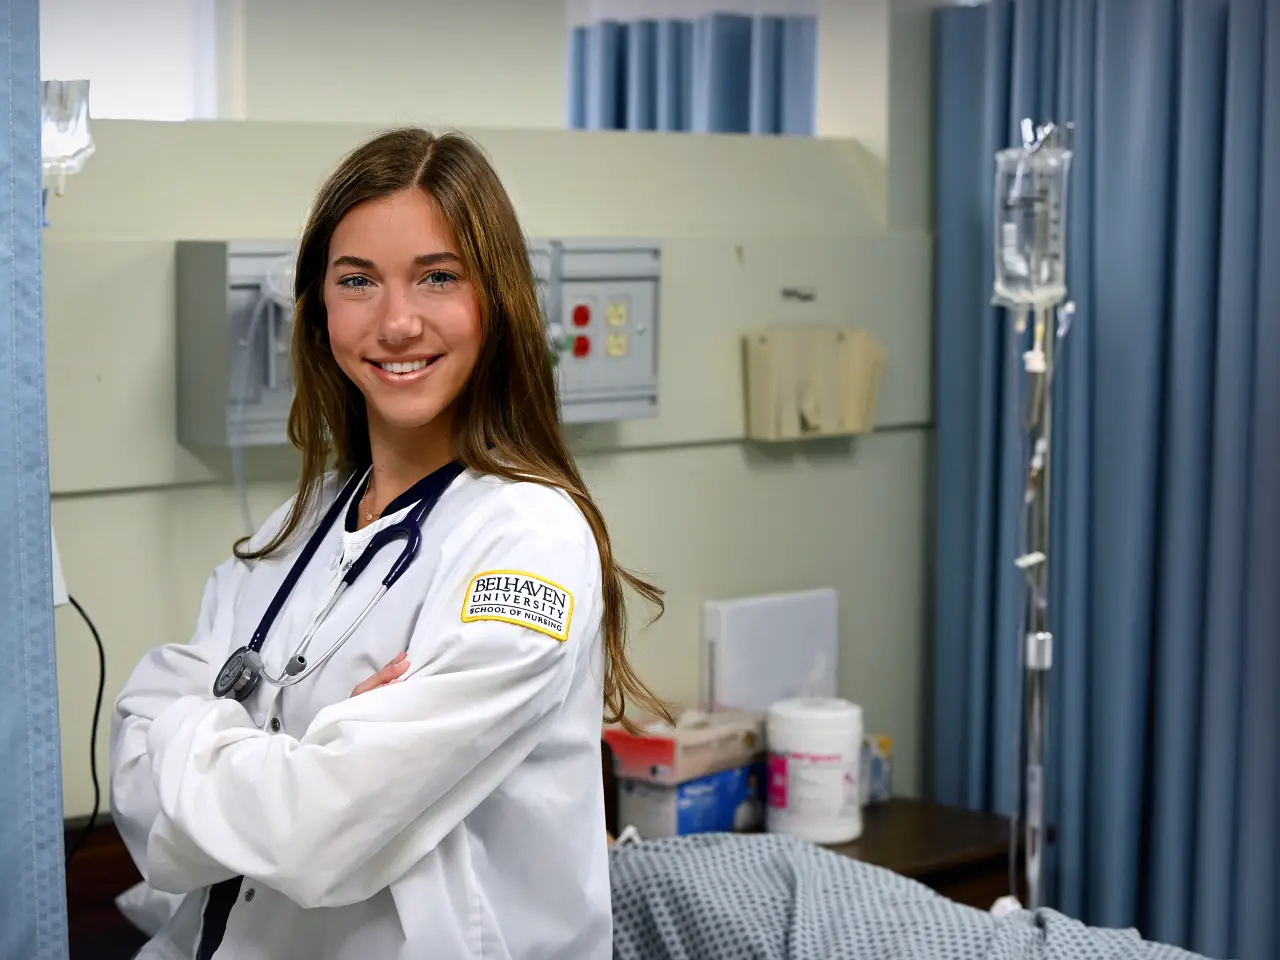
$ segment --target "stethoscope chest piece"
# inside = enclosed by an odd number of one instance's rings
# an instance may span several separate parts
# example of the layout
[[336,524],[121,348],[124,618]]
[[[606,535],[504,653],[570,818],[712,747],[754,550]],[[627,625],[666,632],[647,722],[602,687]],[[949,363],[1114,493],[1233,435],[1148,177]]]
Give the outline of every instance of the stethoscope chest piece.
[[241,647],[232,654],[224,664],[215,681],[213,689],[215,697],[222,698],[230,697],[242,702],[250,697],[259,685],[262,673],[262,660],[257,652],[247,647]]

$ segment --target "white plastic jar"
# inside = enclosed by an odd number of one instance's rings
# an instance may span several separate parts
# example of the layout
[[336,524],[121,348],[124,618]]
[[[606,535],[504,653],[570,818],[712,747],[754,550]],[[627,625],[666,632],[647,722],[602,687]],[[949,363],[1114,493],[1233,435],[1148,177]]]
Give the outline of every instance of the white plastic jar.
[[767,831],[788,834],[819,844],[840,844],[858,839],[862,831],[860,776],[863,723],[861,707],[844,700],[833,698],[798,698],[776,702],[769,710],[767,720],[768,768]]

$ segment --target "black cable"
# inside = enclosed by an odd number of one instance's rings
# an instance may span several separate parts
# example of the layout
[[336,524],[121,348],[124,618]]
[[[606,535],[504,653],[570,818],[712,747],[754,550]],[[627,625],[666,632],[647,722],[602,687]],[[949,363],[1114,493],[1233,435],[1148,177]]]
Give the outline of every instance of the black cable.
[[68,597],[69,601],[86,623],[91,633],[97,649],[99,674],[97,691],[93,715],[89,748],[90,770],[94,795],[93,807],[88,822],[65,858],[68,863],[79,850],[92,831],[100,812],[101,796],[96,757],[96,746],[105,686],[106,673],[105,650],[96,626],[83,608],[74,597]]

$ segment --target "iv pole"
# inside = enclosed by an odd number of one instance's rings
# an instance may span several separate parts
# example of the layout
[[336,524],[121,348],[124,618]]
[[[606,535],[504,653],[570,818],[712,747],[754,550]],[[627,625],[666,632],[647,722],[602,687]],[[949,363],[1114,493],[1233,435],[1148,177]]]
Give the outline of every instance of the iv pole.
[[[1066,184],[1071,155],[1071,126],[1059,127],[1050,123],[1035,129],[1029,119],[1021,123],[1023,146],[997,153],[996,274],[993,303],[1013,312],[1014,350],[1024,345],[1030,321],[1031,345],[1020,357],[1023,376],[1017,376],[1020,430],[1029,458],[1020,513],[1018,554],[1015,563],[1025,581],[1019,619],[1020,660],[1024,681],[1022,704],[1025,757],[1019,745],[1017,760],[1023,764],[1022,788],[1025,792],[1024,854],[1027,907],[1033,911],[1043,906],[1043,854],[1045,834],[1045,752],[1048,682],[1053,656],[1053,637],[1049,628],[1048,605],[1053,371],[1057,341],[1067,334],[1075,305],[1066,300],[1065,271]],[[1015,798],[1011,828],[1011,886],[1016,894],[1016,872],[1013,867],[1019,846],[1017,832],[1019,804]]]

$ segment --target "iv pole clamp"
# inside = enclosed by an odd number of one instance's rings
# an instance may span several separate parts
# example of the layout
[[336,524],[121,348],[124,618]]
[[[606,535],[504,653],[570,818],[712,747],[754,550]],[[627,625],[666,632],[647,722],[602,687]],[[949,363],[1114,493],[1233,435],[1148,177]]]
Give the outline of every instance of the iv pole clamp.
[[[1053,641],[1048,614],[1052,399],[1056,345],[1068,332],[1075,305],[1067,300],[1066,269],[1067,182],[1071,159],[1072,124],[1035,126],[1027,118],[1021,122],[1022,144],[996,153],[994,305],[1006,308],[1012,316],[1017,410],[1020,432],[1019,457],[1026,457],[1025,485],[1020,506],[1018,555],[1015,564],[1023,581],[1019,620],[1019,654],[1024,685],[1022,742],[1015,743],[1016,765],[1024,770],[1020,785],[1015,780],[1011,844],[1011,894],[1017,892],[1016,859],[1020,848],[1024,857],[1026,905],[1031,911],[1044,906],[1042,866],[1045,831],[1045,755],[1048,679],[1053,660]],[[1021,800],[1025,801],[1024,837],[1019,845],[1017,831]]]

